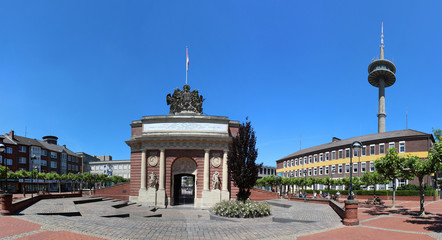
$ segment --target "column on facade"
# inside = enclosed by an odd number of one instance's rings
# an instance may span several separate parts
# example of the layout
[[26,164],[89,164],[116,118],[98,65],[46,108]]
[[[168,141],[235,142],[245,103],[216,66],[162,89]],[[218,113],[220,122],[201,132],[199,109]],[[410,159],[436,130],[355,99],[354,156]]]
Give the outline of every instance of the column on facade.
[[223,173],[222,178],[223,176],[222,183],[222,190],[225,191],[223,190],[227,191],[228,189],[228,167],[227,163],[228,151],[224,151],[223,158]]
[[146,154],[147,150],[143,150],[142,152],[141,159],[141,189],[146,190]]
[[210,151],[209,149],[205,149],[204,160],[204,180],[203,191],[208,191],[209,189],[209,178],[210,180],[209,173],[209,155]]
[[165,149],[160,149],[160,158],[159,181],[159,190],[164,190],[165,188]]

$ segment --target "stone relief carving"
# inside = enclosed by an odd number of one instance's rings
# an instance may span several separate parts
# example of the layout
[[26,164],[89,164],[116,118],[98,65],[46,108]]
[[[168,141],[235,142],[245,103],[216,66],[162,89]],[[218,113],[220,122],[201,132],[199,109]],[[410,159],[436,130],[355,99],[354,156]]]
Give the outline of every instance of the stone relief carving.
[[196,169],[196,165],[194,161],[188,158],[182,158],[178,159],[174,162],[172,167],[172,171],[174,174],[183,173],[187,173],[192,174],[194,173]]
[[219,153],[214,153],[212,158],[211,159],[211,163],[213,167],[218,168],[221,164],[221,158]]
[[212,181],[212,190],[219,190],[220,188],[220,183],[219,174],[220,173],[216,172],[213,174]]
[[150,156],[149,155],[148,160],[149,165],[153,167],[157,165],[159,160],[158,157],[159,156],[152,155],[154,156]]
[[174,114],[184,112],[191,112],[198,113],[202,114],[203,109],[202,108],[202,104],[205,99],[204,99],[202,95],[199,95],[198,90],[194,90],[190,93],[190,85],[184,85],[182,92],[179,88],[175,89],[173,94],[167,94],[167,105],[170,105],[170,114]]
[[155,188],[157,184],[157,178],[156,174],[152,171],[149,177],[149,187]]

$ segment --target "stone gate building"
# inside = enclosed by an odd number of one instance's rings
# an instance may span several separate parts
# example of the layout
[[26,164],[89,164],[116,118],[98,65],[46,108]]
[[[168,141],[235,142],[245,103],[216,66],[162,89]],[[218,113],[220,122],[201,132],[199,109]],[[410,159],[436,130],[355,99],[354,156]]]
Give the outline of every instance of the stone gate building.
[[167,94],[167,104],[171,106],[169,115],[147,116],[131,123],[132,132],[130,140],[125,142],[131,147],[131,181],[130,200],[154,206],[165,207],[169,205],[192,204],[196,207],[207,208],[218,202],[235,197],[238,190],[230,179],[227,163],[228,149],[233,137],[237,134],[240,123],[221,116],[208,116],[202,114],[202,104],[204,99],[196,90],[190,91],[190,86],[185,85],[182,90],[176,88],[173,94]]

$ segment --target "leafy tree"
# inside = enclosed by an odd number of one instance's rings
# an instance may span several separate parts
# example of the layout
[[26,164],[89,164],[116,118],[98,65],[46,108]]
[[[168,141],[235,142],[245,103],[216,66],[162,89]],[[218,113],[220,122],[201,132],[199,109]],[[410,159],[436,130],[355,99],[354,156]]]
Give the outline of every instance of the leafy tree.
[[[20,170],[16,171],[16,176],[17,174],[18,179],[24,179],[28,177],[29,177],[30,173],[28,171],[21,169],[23,170]],[[23,197],[27,196],[26,195],[25,181],[23,181],[22,187]]]
[[251,125],[251,122],[247,122],[240,125],[238,133],[233,139],[232,143],[229,147],[228,160],[228,166],[234,183],[239,189],[237,196],[237,200],[245,202],[250,197],[250,190],[254,185],[258,177],[258,171],[262,164],[257,165],[255,161],[258,155],[258,152],[255,146],[256,144],[256,140],[255,133]]
[[[37,175],[37,179],[39,179],[43,180],[43,187],[44,189],[44,185],[46,184],[46,177],[47,173],[41,172],[40,171]],[[41,189],[41,187],[39,183],[37,183],[37,187],[38,191],[43,191],[45,190]]]
[[420,207],[419,216],[425,216],[424,201],[424,185],[423,180],[425,175],[428,175],[437,171],[441,169],[442,163],[441,163],[434,159],[421,159],[416,156],[412,156],[408,155],[405,159],[405,170],[412,174],[412,175],[416,176],[419,182],[420,200]]
[[[5,166],[1,165],[0,166],[0,178],[5,179],[9,170],[10,169]],[[4,192],[6,189],[6,180],[5,181],[3,186],[2,184],[2,188]]]
[[373,185],[374,189],[374,197],[376,194],[376,184],[388,184],[389,182],[389,180],[387,180],[380,174],[376,171],[374,172],[366,172],[362,175],[360,179],[362,184],[363,184],[367,187]]
[[393,181],[393,197],[392,208],[395,208],[396,180],[396,179],[400,178],[404,179],[408,179],[412,176],[408,172],[404,171],[405,165],[405,158],[399,156],[395,148],[390,148],[392,149],[388,149],[388,153],[386,155],[375,161],[375,169],[386,179]]
[[333,179],[327,176],[327,177],[323,179],[323,184],[326,185],[327,185],[327,190],[329,197],[330,195],[330,190],[331,186],[335,185],[335,182],[337,182]]

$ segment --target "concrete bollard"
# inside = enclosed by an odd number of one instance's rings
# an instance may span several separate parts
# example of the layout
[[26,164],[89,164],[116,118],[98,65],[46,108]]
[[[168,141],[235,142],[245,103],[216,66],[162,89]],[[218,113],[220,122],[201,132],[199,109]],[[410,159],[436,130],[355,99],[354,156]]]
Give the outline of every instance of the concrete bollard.
[[348,226],[352,226],[359,225],[358,212],[358,207],[359,201],[355,200],[346,200],[344,201],[345,205],[345,216],[343,222],[344,225]]
[[0,215],[11,215],[12,213],[12,194],[8,194],[4,193],[5,194],[0,194]]

